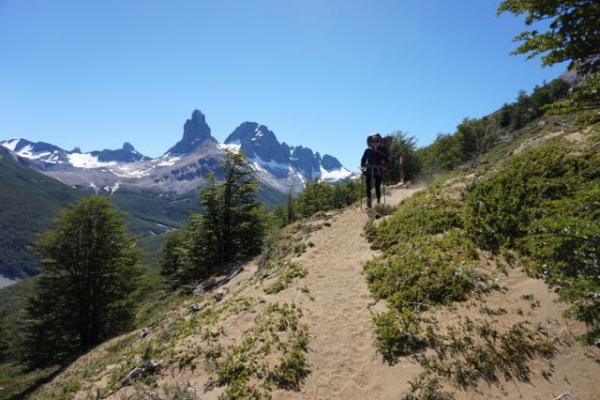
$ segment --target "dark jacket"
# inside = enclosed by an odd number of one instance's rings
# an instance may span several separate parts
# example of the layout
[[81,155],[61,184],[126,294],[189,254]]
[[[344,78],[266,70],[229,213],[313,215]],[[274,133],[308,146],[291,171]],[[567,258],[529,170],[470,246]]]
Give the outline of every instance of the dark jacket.
[[371,173],[378,176],[383,175],[383,170],[385,169],[388,159],[388,154],[385,148],[380,147],[379,150],[375,150],[372,148],[367,148],[364,153],[361,160],[361,167],[363,170],[366,169],[365,173],[370,175]]

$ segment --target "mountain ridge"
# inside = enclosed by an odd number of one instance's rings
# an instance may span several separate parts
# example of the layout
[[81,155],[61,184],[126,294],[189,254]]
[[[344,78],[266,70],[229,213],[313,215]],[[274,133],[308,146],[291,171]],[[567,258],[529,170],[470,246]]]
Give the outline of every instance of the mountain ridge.
[[184,193],[202,186],[204,179],[209,172],[219,173],[218,168],[220,157],[227,151],[244,151],[249,159],[251,168],[255,170],[258,181],[283,193],[288,191],[299,192],[304,186],[306,181],[318,178],[334,182],[340,181],[354,176],[332,155],[325,155],[322,160],[320,154],[302,146],[293,147],[279,142],[275,134],[264,125],[254,122],[244,122],[233,131],[222,145],[213,137],[205,116],[201,111],[196,109],[184,124],[182,138],[161,156],[150,158],[138,152],[126,141],[121,149],[83,152],[78,148],[68,151],[50,143],[34,142],[22,138],[3,140],[0,144],[20,156],[30,165],[50,176],[72,186],[89,187],[97,191],[115,192],[123,188],[164,192]]

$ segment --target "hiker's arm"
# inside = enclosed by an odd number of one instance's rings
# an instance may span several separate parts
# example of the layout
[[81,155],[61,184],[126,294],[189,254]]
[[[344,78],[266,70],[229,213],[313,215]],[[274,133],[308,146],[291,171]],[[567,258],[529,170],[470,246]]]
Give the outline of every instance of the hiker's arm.
[[361,161],[361,167],[364,167],[367,159],[368,157],[369,149],[366,149],[364,153],[363,154]]

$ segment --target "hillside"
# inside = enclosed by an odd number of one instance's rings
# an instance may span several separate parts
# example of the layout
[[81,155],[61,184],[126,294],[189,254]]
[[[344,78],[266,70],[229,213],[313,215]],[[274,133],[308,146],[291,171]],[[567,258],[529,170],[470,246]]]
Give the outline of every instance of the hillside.
[[84,194],[81,192],[33,170],[26,165],[19,162],[12,153],[0,146],[0,185],[2,189],[0,193],[0,240],[0,275],[11,277],[20,277],[30,275],[35,272],[35,257],[25,248],[32,243],[34,235],[41,232],[50,227],[51,218],[57,215],[60,210]]
[[[537,170],[555,190],[538,197],[539,208],[571,198],[558,187],[571,182],[583,191],[597,185],[598,130],[568,130],[559,126],[549,129],[542,124],[536,134],[504,149],[500,162],[441,181],[427,188],[395,189],[388,197],[389,204],[401,204],[389,218],[389,207],[381,207],[378,214],[368,214],[354,206],[339,212],[319,213],[307,220],[287,226],[272,243],[267,254],[240,269],[189,296],[178,294],[163,297],[142,309],[139,328],[149,328],[146,337],[136,331],[117,337],[83,356],[31,397],[36,399],[81,398],[91,395],[105,398],[202,399],[220,398],[425,399],[550,399],[554,398],[593,399],[600,391],[600,352],[596,346],[584,346],[580,339],[597,330],[597,321],[581,319],[571,308],[579,305],[552,276],[568,283],[568,271],[537,272],[536,253],[525,254],[509,243],[496,252],[474,234],[484,225],[473,225],[473,198],[485,203],[493,192],[484,188],[506,174],[531,183],[529,171],[521,178],[511,169],[523,160],[531,160],[531,171]],[[557,165],[580,165],[579,169],[543,169],[554,162],[548,153],[570,157]],[[511,213],[491,214],[486,224]],[[127,377],[138,366],[136,378]]]

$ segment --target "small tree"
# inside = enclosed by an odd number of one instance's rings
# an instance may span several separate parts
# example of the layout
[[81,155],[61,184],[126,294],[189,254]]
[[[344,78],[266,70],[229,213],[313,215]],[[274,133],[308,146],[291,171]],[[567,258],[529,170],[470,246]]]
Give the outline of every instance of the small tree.
[[328,182],[315,179],[315,180],[307,182],[305,189],[301,192],[297,198],[297,208],[302,217],[308,218],[318,211],[327,211],[332,208],[331,201],[333,190],[331,186]]
[[199,190],[203,212],[199,214],[193,214],[183,236],[170,238],[165,246],[162,267],[163,274],[170,277],[181,285],[191,284],[198,280],[202,280],[222,271],[230,264],[260,252],[266,231],[266,214],[262,206],[256,201],[255,194],[258,188],[243,154],[228,152],[224,156],[220,166],[224,181],[218,182],[214,174],[210,173],[206,180],[206,186]]
[[[408,136],[408,133],[396,129],[391,135],[393,139],[390,151],[390,162],[387,169],[386,178],[389,182],[394,183],[400,182],[402,178],[406,181],[411,180],[417,176],[421,170],[420,160],[415,156],[416,144],[416,139],[412,136]],[[402,151],[402,157],[403,165],[400,167],[400,154]]]
[[35,250],[39,254],[41,275],[35,284],[33,293],[27,300],[27,328],[24,340],[25,359],[34,365],[45,365],[67,361],[72,357],[131,327],[134,318],[135,306],[132,296],[137,286],[137,279],[140,275],[140,251],[135,246],[135,240],[125,233],[124,214],[116,211],[107,197],[93,196],[77,202],[61,212],[55,223],[55,228],[47,231],[39,237]]
[[163,257],[160,262],[162,276],[166,277],[170,285],[175,286],[180,281],[185,279],[180,275],[182,272],[181,265],[185,252],[183,248],[185,236],[184,232],[179,230],[166,233],[165,236],[165,242],[163,246]]

